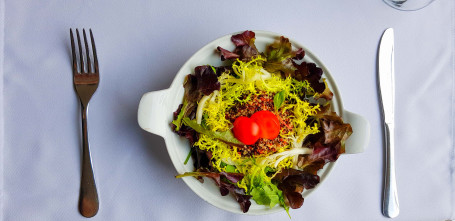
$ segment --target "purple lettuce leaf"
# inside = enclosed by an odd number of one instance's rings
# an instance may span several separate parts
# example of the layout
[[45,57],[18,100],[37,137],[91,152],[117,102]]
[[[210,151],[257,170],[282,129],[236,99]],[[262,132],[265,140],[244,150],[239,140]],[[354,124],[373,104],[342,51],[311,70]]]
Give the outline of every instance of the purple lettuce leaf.
[[[251,196],[249,195],[243,194],[238,191],[233,191],[235,192],[231,192],[234,196],[236,200],[239,204],[243,213],[244,213],[248,212],[249,208],[251,205],[251,200],[250,202]],[[240,189],[238,188],[234,189],[236,190]]]
[[240,34],[234,35],[231,37],[231,41],[233,42],[236,47],[238,47],[246,45],[254,45],[255,38],[255,34],[253,31],[249,31],[247,30]]
[[321,77],[323,73],[322,69],[316,66],[316,64],[312,63],[303,62],[299,64],[295,63],[293,64],[296,68],[295,72],[293,76],[296,80],[302,81],[306,80],[314,90],[314,91],[318,93],[322,93],[326,90],[326,86],[324,82],[321,82]]
[[245,32],[235,35],[234,34],[231,38],[232,43],[233,42],[236,47],[235,48],[232,52],[221,47],[217,47],[217,49],[221,54],[221,60],[223,61],[227,59],[228,60],[233,60],[237,59],[244,60],[249,60],[253,57],[259,55],[259,53],[255,45],[255,33],[251,31],[245,31]]
[[218,80],[218,78],[214,71],[212,67],[208,65],[203,65],[205,66],[197,66],[195,69],[195,76],[197,80],[196,86],[197,90],[198,91],[202,93],[204,95],[210,95],[213,91],[218,90],[220,90],[220,84]]
[[267,62],[265,62],[264,67],[267,70],[271,72],[280,72],[286,76],[293,75],[297,68],[294,64],[295,64],[294,59],[299,60],[304,58],[305,52],[301,49],[294,51],[290,42],[288,38],[281,36],[280,39],[271,44],[266,47],[265,55],[267,59]]
[[344,151],[344,143],[352,133],[352,129],[351,125],[343,122],[342,118],[335,113],[336,112],[332,112],[328,114],[326,114],[322,117],[320,119],[324,133],[324,144],[326,144],[341,143],[343,151]]
[[283,191],[283,194],[285,198],[285,201],[291,208],[296,209],[301,207],[304,201],[304,200],[301,194],[304,189],[311,189],[315,187],[320,181],[319,176],[304,171],[293,169],[284,169],[279,173],[274,176],[274,181],[278,183],[278,188]]
[[219,46],[218,45],[217,49],[220,53],[221,55],[221,59],[222,61],[229,60],[234,60],[241,57],[239,56],[241,55],[239,55],[235,53],[225,49]]
[[309,162],[305,161],[309,159],[308,158],[306,159],[304,158],[308,155],[299,155],[298,160],[297,166],[301,168],[303,168],[302,171],[315,175],[317,175],[317,172],[321,169],[323,168],[326,163],[325,160],[321,159],[316,159],[313,161]]
[[198,135],[196,131],[190,127],[186,126],[187,125],[182,125],[180,129],[177,132],[175,129],[176,126],[172,124],[171,127],[175,133],[182,137],[183,137],[189,140],[191,147],[198,139]]
[[[220,89],[220,85],[217,74],[214,72],[218,69],[211,66],[205,65],[203,66],[196,66],[194,74],[188,74],[185,79],[183,86],[185,90],[184,94],[183,103],[177,110],[174,114],[174,118],[172,122],[173,126],[172,127],[173,131],[179,131],[182,125],[182,121],[186,116],[193,120],[197,109],[197,102],[205,95],[209,95],[214,91]],[[225,70],[227,68],[218,68],[219,71]]]
[[304,145],[313,147],[313,154],[300,155],[298,161],[297,166],[307,172],[313,174],[317,174],[317,171],[322,168],[327,163],[336,161],[340,155],[345,152],[345,142],[352,133],[352,127],[348,124],[343,122],[342,118],[337,115],[333,112],[319,114],[320,128],[320,133],[310,135],[306,138]]
[[242,179],[243,179],[244,175],[240,173],[216,172],[197,171],[199,172],[188,172],[181,175],[176,176],[176,178],[179,178],[187,176],[202,177],[207,177],[211,178],[220,189],[220,193],[223,197],[231,193],[239,204],[243,212],[246,213],[249,209],[251,202],[250,200],[251,196],[247,195],[243,189],[233,185]]
[[[211,160],[211,153],[207,151],[203,150],[202,151],[199,147],[195,146],[192,145],[192,153],[193,165],[196,171],[197,170],[208,170],[212,169]],[[198,179],[202,182],[204,181],[202,179]]]
[[232,71],[232,67],[230,66],[221,66],[217,67],[214,67],[216,75],[219,77],[222,74],[226,72],[230,72]]
[[220,186],[222,182],[222,178],[224,178],[233,183],[236,183],[244,178],[244,174],[240,173],[219,172],[199,171],[197,172],[187,172],[181,175],[175,176],[178,178],[189,176],[202,176],[212,178],[218,186]]

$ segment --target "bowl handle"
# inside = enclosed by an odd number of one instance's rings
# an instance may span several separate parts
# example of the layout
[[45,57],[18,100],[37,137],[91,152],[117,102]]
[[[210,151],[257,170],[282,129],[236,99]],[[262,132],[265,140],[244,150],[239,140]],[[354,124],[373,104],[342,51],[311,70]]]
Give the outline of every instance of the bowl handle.
[[353,130],[353,132],[346,142],[345,147],[345,153],[349,154],[360,153],[364,151],[368,144],[370,135],[370,127],[369,123],[367,119],[357,114],[344,110],[343,116],[343,120],[350,124]]
[[169,89],[165,89],[163,90],[149,92],[143,95],[140,101],[138,111],[138,122],[140,127],[145,130],[149,132],[164,137],[166,130],[170,128],[166,123],[167,115],[170,115],[172,113],[165,113],[165,107],[168,100]]

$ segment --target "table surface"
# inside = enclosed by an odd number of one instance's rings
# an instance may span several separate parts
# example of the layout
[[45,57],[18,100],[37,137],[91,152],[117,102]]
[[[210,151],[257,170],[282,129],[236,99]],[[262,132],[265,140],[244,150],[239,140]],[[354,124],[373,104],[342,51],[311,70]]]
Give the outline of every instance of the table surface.
[[364,153],[342,156],[328,179],[306,199],[302,208],[290,212],[293,220],[386,220],[381,213],[384,145],[377,87],[377,52],[380,36],[386,28],[392,27],[395,31],[396,105],[396,152],[398,189],[401,211],[396,220],[442,220],[455,219],[454,98],[455,44],[455,0],[438,0],[422,10],[411,12],[398,11],[377,0],[313,1],[305,0],[280,3],[269,1],[174,1],[141,0],[121,1],[52,1],[0,0],[0,116],[0,220],[85,220],[77,211],[81,161],[80,108],[72,83],[69,28],[92,28],[96,41],[100,67],[101,83],[90,105],[89,125],[92,160],[100,199],[100,211],[92,220],[214,220],[290,220],[285,212],[259,216],[251,216],[230,213],[208,204],[189,189],[182,180],[175,179],[176,172],[167,153],[163,138],[140,130],[137,121],[137,109],[140,98],[146,92],[168,88],[178,70],[189,57],[205,44],[223,35],[244,30],[268,30],[288,36],[303,44],[319,57],[330,70],[340,91],[345,108],[368,119],[371,126],[370,142]]

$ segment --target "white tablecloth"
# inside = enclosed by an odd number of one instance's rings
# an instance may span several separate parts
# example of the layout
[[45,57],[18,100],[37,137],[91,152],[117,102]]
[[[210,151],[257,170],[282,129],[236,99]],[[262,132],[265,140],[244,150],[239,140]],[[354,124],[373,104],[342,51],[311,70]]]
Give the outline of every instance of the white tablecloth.
[[376,77],[377,48],[381,34],[388,27],[395,28],[396,106],[396,142],[397,178],[401,212],[397,220],[440,220],[455,219],[454,96],[455,0],[437,0],[425,9],[413,12],[403,12],[391,8],[379,0],[312,1],[308,0],[279,2],[265,1],[162,1],[154,0],[106,1],[50,1],[0,0],[0,184],[0,220],[85,220],[77,211],[80,176],[81,153],[79,104],[73,89],[70,53],[69,28],[92,28],[97,45],[102,83],[92,100],[89,112],[89,132],[94,171],[100,198],[100,210],[93,220],[290,220],[285,212],[261,216],[238,215],[221,210],[203,201],[186,186],[183,181],[175,178],[176,172],[167,153],[163,139],[141,130],[136,121],[139,98],[146,92],[167,88],[182,64],[202,46],[220,36],[243,30],[266,30],[281,33],[303,44],[319,57],[330,70],[341,92],[345,108],[366,117],[371,125],[371,137],[367,150],[361,154],[341,156],[332,174],[305,202],[301,209],[291,211],[292,220],[386,220],[381,213],[383,146]]

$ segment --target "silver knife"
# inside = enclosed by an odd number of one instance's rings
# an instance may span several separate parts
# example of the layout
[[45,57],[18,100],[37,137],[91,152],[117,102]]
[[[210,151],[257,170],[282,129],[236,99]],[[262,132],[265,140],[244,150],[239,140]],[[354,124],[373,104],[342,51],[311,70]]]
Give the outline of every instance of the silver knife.
[[395,145],[394,138],[394,114],[395,98],[394,89],[395,85],[394,78],[394,32],[392,28],[388,28],[383,34],[381,40],[378,59],[379,85],[382,104],[382,113],[384,122],[385,146],[385,165],[383,193],[383,200],[382,211],[384,216],[391,218],[398,216],[399,212],[399,206],[395,174],[395,168],[394,149]]

